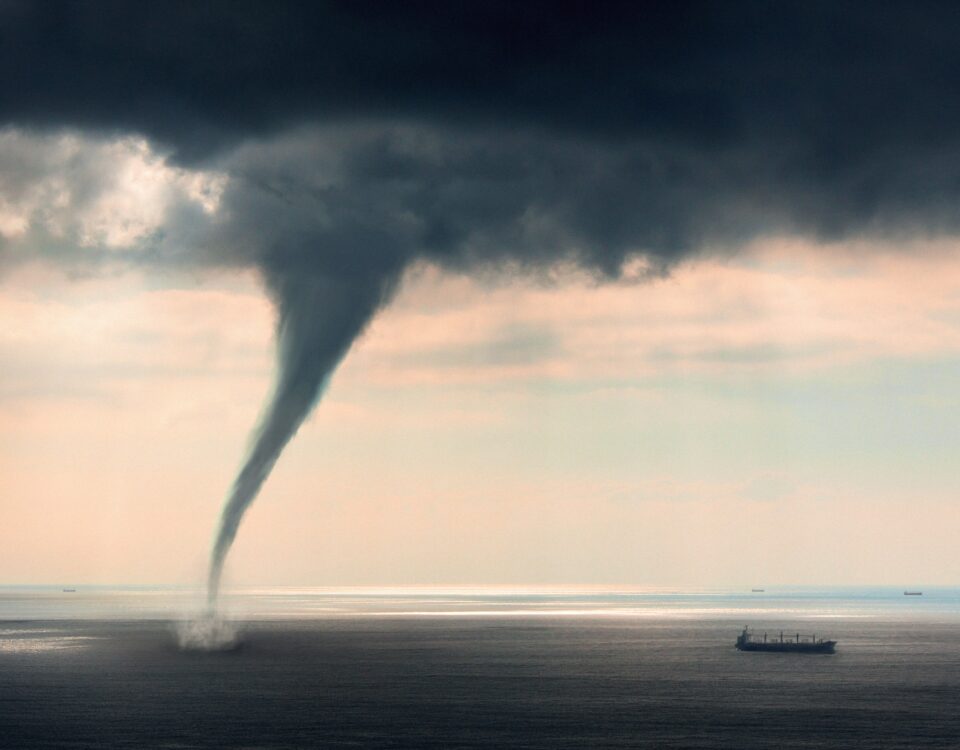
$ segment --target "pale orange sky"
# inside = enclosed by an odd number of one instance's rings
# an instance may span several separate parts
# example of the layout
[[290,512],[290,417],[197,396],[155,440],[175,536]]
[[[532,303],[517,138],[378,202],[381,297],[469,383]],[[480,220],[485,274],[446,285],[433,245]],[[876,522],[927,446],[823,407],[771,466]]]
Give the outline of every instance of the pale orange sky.
[[[528,277],[476,280],[423,267],[411,271],[401,293],[349,355],[315,414],[291,445],[245,521],[229,561],[228,581],[239,584],[585,583],[708,585],[764,583],[954,583],[960,576],[954,545],[960,531],[954,458],[960,437],[953,386],[960,363],[960,248],[946,243],[908,248],[820,247],[782,238],[757,244],[732,260],[707,259],[681,266],[667,279],[599,284],[574,273],[560,273],[550,286]],[[133,273],[80,280],[29,265],[2,279],[0,349],[0,569],[3,582],[195,583],[201,580],[217,514],[272,378],[272,311],[253,276],[151,279]]]

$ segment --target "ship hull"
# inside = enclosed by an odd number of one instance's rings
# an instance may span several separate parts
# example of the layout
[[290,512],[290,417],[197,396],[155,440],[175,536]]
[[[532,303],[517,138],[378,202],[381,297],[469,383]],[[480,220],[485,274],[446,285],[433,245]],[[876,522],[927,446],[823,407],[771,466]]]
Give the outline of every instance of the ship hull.
[[757,642],[737,643],[736,648],[742,651],[759,652],[798,653],[831,654],[835,653],[836,641],[825,641],[814,643],[777,642]]

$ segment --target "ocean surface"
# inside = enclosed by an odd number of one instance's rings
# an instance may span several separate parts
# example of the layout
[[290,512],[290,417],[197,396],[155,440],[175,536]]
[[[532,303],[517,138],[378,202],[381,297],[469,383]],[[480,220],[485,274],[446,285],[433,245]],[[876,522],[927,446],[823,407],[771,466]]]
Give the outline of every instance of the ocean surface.
[[[259,589],[233,592],[224,602],[233,648],[218,651],[184,650],[183,633],[200,608],[199,593],[187,589],[76,587],[76,592],[57,587],[0,587],[0,746],[7,748],[367,748],[960,748],[960,589],[923,588],[923,596],[903,596],[903,588],[812,589],[767,587],[764,592],[586,588]],[[828,636],[839,641],[835,655],[740,653],[732,645],[744,624],[759,632]]]

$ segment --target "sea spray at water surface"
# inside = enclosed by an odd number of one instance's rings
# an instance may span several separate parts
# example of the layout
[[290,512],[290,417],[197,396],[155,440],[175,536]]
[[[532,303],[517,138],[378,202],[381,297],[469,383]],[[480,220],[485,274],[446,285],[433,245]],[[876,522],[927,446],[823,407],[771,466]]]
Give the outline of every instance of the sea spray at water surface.
[[212,610],[207,610],[199,616],[179,622],[175,626],[175,632],[178,644],[183,651],[230,651],[238,649],[241,643],[239,627]]

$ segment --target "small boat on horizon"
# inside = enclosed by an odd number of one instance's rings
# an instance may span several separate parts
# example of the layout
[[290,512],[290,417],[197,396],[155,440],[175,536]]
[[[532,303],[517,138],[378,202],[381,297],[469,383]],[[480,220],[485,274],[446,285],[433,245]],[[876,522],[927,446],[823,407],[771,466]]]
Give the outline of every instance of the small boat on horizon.
[[751,589],[752,594],[753,593],[761,593],[765,592],[765,589],[761,588],[755,588]]
[[61,590],[65,593],[75,593],[77,589],[71,588],[65,588]]
[[904,591],[904,595],[907,596],[922,596],[924,592],[920,591]]

